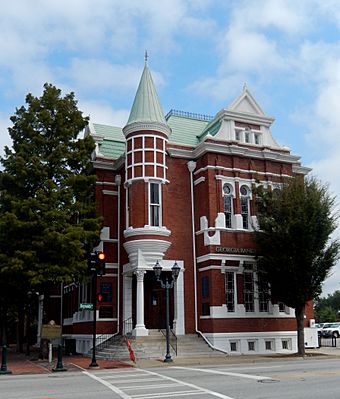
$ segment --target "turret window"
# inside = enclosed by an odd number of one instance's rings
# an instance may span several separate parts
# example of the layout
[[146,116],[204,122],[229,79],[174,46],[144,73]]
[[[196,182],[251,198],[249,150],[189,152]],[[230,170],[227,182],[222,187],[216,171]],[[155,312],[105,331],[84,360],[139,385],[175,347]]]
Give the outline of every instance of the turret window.
[[152,226],[161,226],[161,198],[160,187],[161,187],[159,183],[150,183],[149,208],[149,224]]

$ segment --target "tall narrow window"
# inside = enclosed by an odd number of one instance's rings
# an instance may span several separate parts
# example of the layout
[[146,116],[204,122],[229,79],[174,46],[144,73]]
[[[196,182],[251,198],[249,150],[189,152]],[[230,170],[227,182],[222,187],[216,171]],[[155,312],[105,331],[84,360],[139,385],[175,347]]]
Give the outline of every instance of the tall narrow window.
[[246,143],[250,143],[251,140],[250,136],[251,138],[251,130],[248,128],[246,128],[244,132],[245,141]]
[[253,270],[249,270],[252,266],[253,265],[248,265],[248,270],[244,270],[244,301],[245,311],[248,312],[254,312],[254,275]]
[[226,302],[227,310],[231,312],[235,312],[235,290],[234,273],[232,272],[226,272],[225,275],[225,282],[226,298]]
[[241,198],[240,203],[241,201],[241,212],[243,225],[243,229],[248,229],[249,227],[249,190],[247,186],[241,186],[240,190]]
[[156,183],[150,183],[150,225],[153,226],[160,226],[160,184]]
[[232,189],[230,185],[228,184],[224,184],[223,188],[224,198],[224,208],[225,222],[226,228],[231,228],[232,226]]
[[263,273],[258,273],[258,286],[259,306],[259,311],[262,312],[268,312],[269,308],[269,287],[268,283],[263,275]]

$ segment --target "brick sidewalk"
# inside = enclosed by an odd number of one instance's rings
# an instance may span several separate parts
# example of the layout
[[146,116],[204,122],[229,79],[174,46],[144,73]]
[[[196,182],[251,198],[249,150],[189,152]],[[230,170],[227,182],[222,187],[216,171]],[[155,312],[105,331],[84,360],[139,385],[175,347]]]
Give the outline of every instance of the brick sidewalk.
[[[7,369],[16,375],[23,374],[42,374],[51,373],[52,369],[56,367],[57,361],[55,357],[51,364],[46,360],[38,360],[35,353],[30,356],[28,356],[14,352],[10,349],[7,354]],[[64,356],[62,360],[64,366],[69,371],[80,371],[84,369],[90,369],[89,365],[91,362],[91,358],[80,356],[82,355],[76,355],[74,356]],[[108,369],[134,367],[127,362],[112,360],[96,359],[100,369]]]

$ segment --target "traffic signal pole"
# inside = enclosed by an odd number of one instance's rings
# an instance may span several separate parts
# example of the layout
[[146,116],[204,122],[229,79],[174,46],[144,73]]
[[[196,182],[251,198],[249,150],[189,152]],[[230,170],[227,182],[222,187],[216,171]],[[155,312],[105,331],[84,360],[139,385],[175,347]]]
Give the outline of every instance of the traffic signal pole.
[[92,273],[92,291],[93,311],[93,339],[92,356],[92,360],[89,366],[89,367],[93,368],[97,368],[99,367],[96,361],[96,314],[97,294],[96,296],[97,290],[97,273],[96,271]]

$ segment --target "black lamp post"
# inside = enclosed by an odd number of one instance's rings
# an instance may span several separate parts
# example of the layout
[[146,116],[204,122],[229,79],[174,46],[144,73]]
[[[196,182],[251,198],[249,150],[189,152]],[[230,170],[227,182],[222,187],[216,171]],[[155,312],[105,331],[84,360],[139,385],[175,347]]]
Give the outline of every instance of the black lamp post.
[[32,308],[33,295],[39,296],[39,292],[37,292],[33,289],[27,292],[28,304],[27,314],[26,325],[26,338],[27,342],[26,351],[26,356],[29,356],[30,354],[30,340],[31,336],[30,331],[31,324]]
[[98,272],[94,271],[92,277],[92,293],[93,313],[93,324],[92,345],[92,358],[91,362],[89,366],[91,368],[99,368],[99,367],[96,360],[96,322],[97,324],[96,315],[97,308],[96,305],[97,277],[97,273]]
[[169,281],[168,277],[165,277],[165,283],[161,278],[162,268],[157,260],[156,264],[153,268],[157,281],[160,282],[162,288],[164,288],[166,292],[166,354],[164,362],[172,362],[170,351],[170,338],[169,309],[169,290],[173,288],[174,284],[177,280],[179,275],[180,269],[176,261],[171,269],[172,275],[171,281]]

